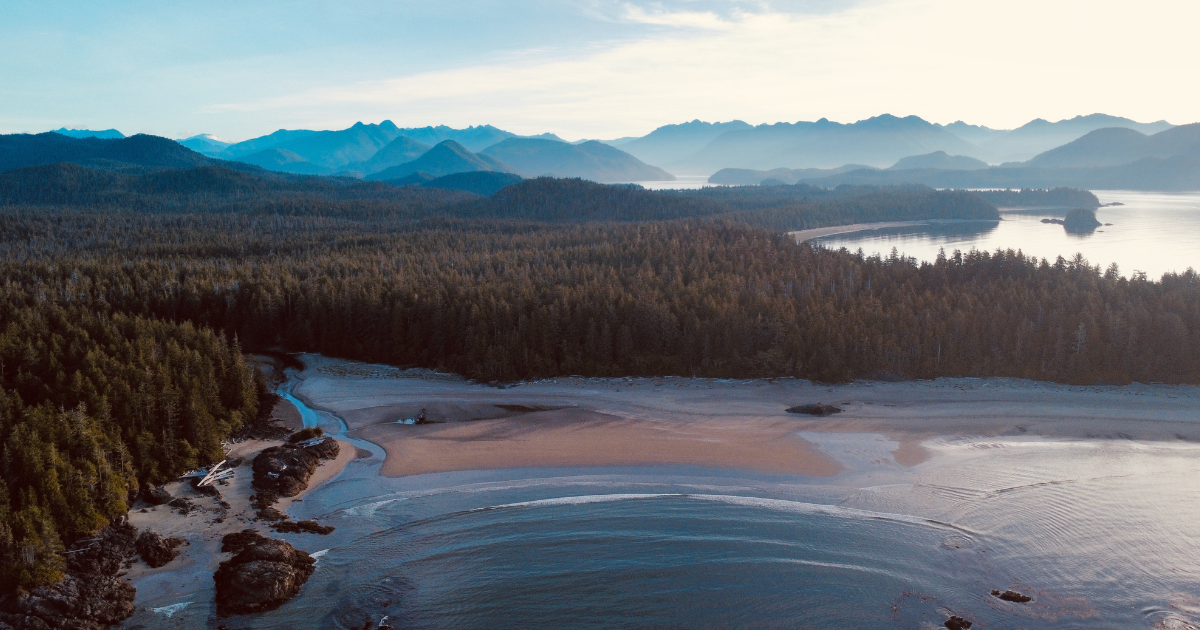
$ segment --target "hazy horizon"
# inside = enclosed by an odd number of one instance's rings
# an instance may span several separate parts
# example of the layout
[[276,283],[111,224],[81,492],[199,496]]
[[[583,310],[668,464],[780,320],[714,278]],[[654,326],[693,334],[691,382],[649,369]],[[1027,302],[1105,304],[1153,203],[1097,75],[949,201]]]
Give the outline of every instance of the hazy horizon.
[[821,119],[850,123],[886,112],[946,124],[958,121],[1008,130],[1040,117],[1052,121],[1099,112],[1146,122],[1188,123],[1195,120],[1190,87],[1166,61],[1190,55],[1188,27],[1200,17],[1200,7],[1156,0],[1131,13],[1120,6],[1080,2],[967,4],[944,0],[672,1],[648,2],[526,0],[518,3],[454,2],[437,4],[356,2],[329,8],[318,3],[245,5],[221,2],[186,8],[149,3],[17,4],[0,27],[2,55],[0,133],[37,132],[60,128],[118,129],[127,134],[149,133],[178,139],[208,132],[233,141],[264,135],[280,128],[343,129],[358,121],[391,120],[400,127],[491,125],[523,135],[551,132],[568,139],[641,136],[664,124],[741,119],[751,124]]

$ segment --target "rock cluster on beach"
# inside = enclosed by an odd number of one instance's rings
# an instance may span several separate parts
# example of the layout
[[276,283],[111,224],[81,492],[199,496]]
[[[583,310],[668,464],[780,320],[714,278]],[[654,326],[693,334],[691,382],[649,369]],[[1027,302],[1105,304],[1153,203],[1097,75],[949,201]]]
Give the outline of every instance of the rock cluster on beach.
[[252,613],[274,609],[296,595],[315,569],[315,559],[282,540],[266,538],[251,529],[224,536],[222,550],[235,554],[230,560],[222,562],[214,575],[217,610],[220,615]]
[[137,533],[135,528],[122,520],[102,529],[94,538],[77,541],[67,552],[67,575],[61,582],[9,597],[0,602],[0,628],[10,627],[14,630],[95,630],[121,622],[133,613],[134,588],[115,575],[133,556]]
[[252,466],[254,474],[253,484],[257,492],[250,498],[260,519],[274,522],[273,529],[283,533],[308,533],[327,534],[335,531],[333,527],[320,525],[314,521],[291,522],[284,513],[273,507],[277,498],[295,496],[306,489],[310,478],[322,461],[336,458],[341,449],[337,441],[323,436],[320,429],[305,429],[291,436],[285,444],[265,449],[256,456]]
[[180,552],[177,548],[185,542],[181,539],[172,537],[165,538],[153,532],[145,531],[136,539],[136,549],[138,554],[147,565],[153,568],[162,567],[178,556]]
[[955,615],[950,617],[943,625],[949,630],[966,630],[972,627],[973,623],[959,616]]
[[140,499],[148,505],[154,506],[166,504],[172,501],[173,497],[166,489],[161,486],[150,485],[146,485],[140,493]]
[[994,590],[990,593],[995,597],[1004,601],[1019,603],[1026,603],[1032,601],[1031,597],[1012,590],[1008,590],[1001,592],[998,590]]
[[307,488],[307,483],[321,461],[336,458],[340,449],[336,440],[325,438],[315,444],[306,444],[301,440],[263,449],[255,458],[252,465],[254,476],[253,484],[256,489],[272,492],[281,497],[290,497],[295,496]]
[[333,526],[322,525],[314,520],[304,520],[297,522],[286,520],[282,520],[273,524],[272,527],[275,531],[282,533],[311,533],[325,535],[332,533],[335,529]]

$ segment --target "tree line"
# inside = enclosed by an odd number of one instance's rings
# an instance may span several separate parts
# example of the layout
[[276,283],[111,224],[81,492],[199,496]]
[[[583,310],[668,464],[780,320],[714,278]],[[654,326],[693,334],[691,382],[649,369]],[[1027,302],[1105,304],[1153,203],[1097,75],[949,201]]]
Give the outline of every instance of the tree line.
[[85,536],[127,511],[130,498],[143,483],[160,483],[222,456],[221,441],[257,413],[259,391],[254,371],[244,362],[238,345],[229,343],[222,333],[190,324],[124,314],[98,302],[83,302],[37,288],[7,281],[0,289],[0,481],[0,592],[57,581],[64,566],[64,542]]

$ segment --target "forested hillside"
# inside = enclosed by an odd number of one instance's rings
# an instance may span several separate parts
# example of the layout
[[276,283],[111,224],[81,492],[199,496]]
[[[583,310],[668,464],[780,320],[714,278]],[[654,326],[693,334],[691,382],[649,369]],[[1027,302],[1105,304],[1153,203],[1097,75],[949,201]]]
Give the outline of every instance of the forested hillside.
[[957,191],[938,191],[922,186],[846,186],[831,190],[803,185],[767,187],[721,187],[692,191],[650,191],[634,185],[605,185],[578,179],[539,178],[517,182],[486,197],[438,187],[402,186],[343,178],[238,171],[219,166],[127,172],[115,172],[62,163],[31,167],[0,173],[0,206],[72,206],[123,212],[220,213],[327,216],[360,219],[420,220],[434,217],[519,219],[550,222],[613,221],[652,221],[696,217],[727,217],[760,227],[782,231],[859,222],[938,218],[997,219],[996,208],[976,195]]
[[0,543],[0,592],[55,581],[62,575],[64,541],[87,535],[128,510],[128,499],[141,483],[161,482],[222,456],[220,442],[256,414],[258,392],[253,372],[244,364],[240,350],[221,334],[189,324],[127,315],[109,307],[94,295],[75,294],[67,285],[47,293],[45,282],[31,283],[9,275],[0,290]]
[[836,381],[869,377],[1008,376],[1083,383],[1145,381],[1196,382],[1200,379],[1200,285],[1194,273],[1167,276],[1159,283],[1092,268],[1083,261],[1038,261],[1007,252],[952,255],[929,265],[899,258],[881,260],[810,248],[775,234],[725,220],[687,220],[622,224],[549,224],[435,219],[421,223],[307,217],[177,216],[25,213],[6,216],[3,239],[7,246],[0,278],[42,295],[144,317],[193,322],[255,347],[272,346],[396,364],[436,367],[488,381],[557,375],[677,374],[734,377],[785,375]]

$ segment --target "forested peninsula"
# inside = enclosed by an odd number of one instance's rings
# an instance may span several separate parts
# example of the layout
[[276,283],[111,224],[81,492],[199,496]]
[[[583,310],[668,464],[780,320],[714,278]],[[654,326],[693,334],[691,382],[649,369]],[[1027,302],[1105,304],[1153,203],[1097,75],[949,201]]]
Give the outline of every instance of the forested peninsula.
[[124,512],[137,489],[221,457],[220,442],[257,414],[262,387],[241,352],[271,349],[453,371],[484,382],[560,376],[677,375],[741,378],[786,376],[836,382],[858,379],[1005,376],[1075,383],[1200,382],[1200,279],[1191,271],[1155,280],[1092,267],[1084,259],[1040,261],[1013,251],[949,253],[928,264],[897,256],[881,258],[796,244],[783,231],[852,223],[928,219],[997,220],[996,207],[977,194],[915,186],[818,188],[800,185],[664,192],[547,178],[526,180],[485,198],[466,192],[323,177],[286,176],[206,165],[182,169],[106,169],[57,163],[0,173],[0,573],[8,592],[52,582],[62,574],[64,548]]

